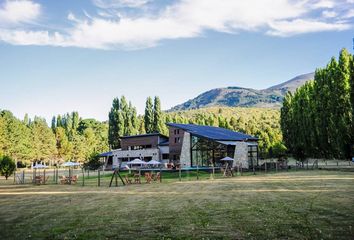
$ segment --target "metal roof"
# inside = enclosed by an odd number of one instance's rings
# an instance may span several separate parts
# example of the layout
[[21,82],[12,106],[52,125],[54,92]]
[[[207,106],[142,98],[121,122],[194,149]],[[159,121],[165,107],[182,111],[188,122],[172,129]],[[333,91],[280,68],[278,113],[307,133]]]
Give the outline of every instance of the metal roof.
[[158,144],[160,146],[169,146],[169,141],[165,141]]
[[113,154],[111,150],[110,152],[108,152],[102,153],[97,156],[102,157],[112,156]]
[[121,139],[130,138],[145,137],[155,136],[159,136],[164,138],[168,138],[168,137],[160,133],[150,133],[146,134],[136,135],[128,136],[124,136],[120,137]]
[[190,124],[185,124],[167,123],[168,126],[178,128],[190,133],[194,135],[210,139],[217,141],[257,141],[258,139],[259,138],[253,136],[238,132],[233,131],[223,128],[209,126]]

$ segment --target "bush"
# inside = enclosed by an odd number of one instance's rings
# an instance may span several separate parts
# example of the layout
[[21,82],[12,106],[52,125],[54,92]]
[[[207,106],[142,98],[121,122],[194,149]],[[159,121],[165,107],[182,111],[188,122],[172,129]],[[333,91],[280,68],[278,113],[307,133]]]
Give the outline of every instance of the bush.
[[16,166],[15,161],[11,158],[7,156],[2,156],[4,157],[0,157],[0,173],[3,177],[4,175],[6,179],[7,180],[10,175],[13,174],[16,168]]

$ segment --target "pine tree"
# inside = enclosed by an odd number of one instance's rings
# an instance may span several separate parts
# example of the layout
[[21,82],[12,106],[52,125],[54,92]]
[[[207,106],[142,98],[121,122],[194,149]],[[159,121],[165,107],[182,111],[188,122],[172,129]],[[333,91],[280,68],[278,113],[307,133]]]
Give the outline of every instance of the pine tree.
[[51,128],[54,133],[56,128],[56,122],[57,124],[56,119],[56,118],[54,115],[51,122]]
[[28,126],[30,122],[30,120],[28,114],[26,113],[24,117],[24,120],[23,121],[26,126]]
[[57,117],[56,127],[64,127],[62,119],[62,117],[63,116],[59,115]]
[[48,126],[45,120],[39,117],[35,117],[33,122],[31,124],[30,129],[31,127],[32,137],[32,148],[34,152],[34,155],[33,160],[36,161],[49,161],[51,157],[55,156],[57,152],[56,151],[56,143],[55,136],[52,131]]
[[111,111],[110,109],[109,116],[109,123],[108,138],[108,142],[111,149],[118,149],[120,146],[120,142],[119,137],[121,136],[120,134],[119,123],[120,119],[118,119],[120,107],[120,103],[118,98],[115,98],[113,101]]
[[153,118],[153,132],[157,132],[162,133],[163,131],[163,119],[161,108],[161,103],[159,97],[155,96],[154,101]]
[[146,101],[145,113],[144,118],[145,132],[148,133],[152,133],[154,130],[153,124],[154,122],[154,115],[152,99],[151,97],[148,97]]
[[351,145],[351,151],[352,158],[354,155],[354,57],[352,57],[351,62],[350,82],[350,90],[351,108],[351,141],[350,139]]
[[138,132],[138,126],[139,128],[137,114],[136,108],[131,106],[130,109],[130,119],[132,131],[131,129],[131,135],[136,135]]

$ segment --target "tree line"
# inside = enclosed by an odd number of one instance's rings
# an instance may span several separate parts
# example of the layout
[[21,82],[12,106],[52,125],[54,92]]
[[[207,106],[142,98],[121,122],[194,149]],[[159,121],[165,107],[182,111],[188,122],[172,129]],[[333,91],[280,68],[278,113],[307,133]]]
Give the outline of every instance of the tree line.
[[157,97],[148,97],[146,101],[146,107],[143,115],[138,115],[135,107],[123,96],[113,100],[108,122],[101,122],[94,119],[83,119],[75,112],[54,116],[49,127],[44,118],[39,117],[29,118],[27,114],[22,120],[15,117],[10,111],[4,110],[0,111],[0,156],[8,156],[20,163],[28,165],[32,162],[42,162],[53,164],[64,161],[70,160],[84,162],[96,154],[120,147],[120,137],[130,135],[158,132],[168,136],[168,129],[165,123],[171,122],[180,123],[189,123],[221,127],[257,136],[261,139],[259,143],[261,156],[267,157],[272,155],[273,150],[281,146],[282,137],[279,124],[279,111],[274,109],[250,108],[215,107],[176,112],[161,112],[161,100]]
[[44,162],[48,164],[54,164],[60,161],[65,161],[69,160],[78,161],[85,161],[94,153],[108,150],[107,138],[108,128],[107,124],[93,119],[81,119],[78,113],[74,112],[70,114],[60,115],[54,117],[50,128],[45,119],[37,116],[31,119],[26,114],[23,120],[17,119],[10,111],[4,110],[0,112],[0,156],[8,156],[17,161],[19,165],[28,165],[32,162]]
[[346,159],[350,157],[354,141],[354,129],[353,125],[354,107],[354,65],[353,56],[345,49],[340,51],[338,62],[334,56],[325,68],[317,69],[315,73],[314,81],[307,82],[304,86],[298,88],[294,94],[288,93],[285,97],[283,105],[281,109],[281,126],[284,142],[289,150],[289,153],[302,160],[308,157],[321,158],[329,158]]

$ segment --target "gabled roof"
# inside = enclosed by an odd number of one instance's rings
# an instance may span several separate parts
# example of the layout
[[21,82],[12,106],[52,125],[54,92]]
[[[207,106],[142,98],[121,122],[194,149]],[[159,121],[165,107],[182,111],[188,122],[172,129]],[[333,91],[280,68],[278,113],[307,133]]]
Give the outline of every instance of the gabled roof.
[[122,139],[131,138],[144,137],[159,136],[164,138],[168,138],[168,137],[160,133],[150,133],[148,134],[135,135],[129,136],[125,136],[119,137]]
[[190,124],[185,124],[167,123],[168,126],[178,128],[197,136],[206,138],[217,141],[256,141],[259,139],[258,138],[242,133],[233,131],[223,128],[209,126]]

